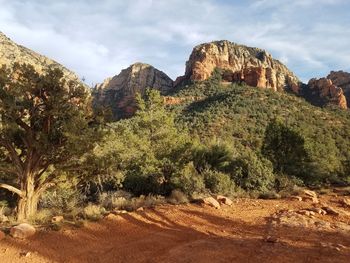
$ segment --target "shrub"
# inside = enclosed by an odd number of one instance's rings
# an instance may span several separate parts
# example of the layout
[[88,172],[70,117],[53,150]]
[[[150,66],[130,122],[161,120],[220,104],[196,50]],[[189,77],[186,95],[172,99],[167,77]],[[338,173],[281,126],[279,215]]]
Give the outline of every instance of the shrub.
[[188,195],[192,195],[194,193],[202,192],[205,190],[205,186],[203,178],[197,171],[194,166],[192,162],[188,164],[183,168],[183,169],[179,171],[171,178],[171,182],[173,186],[174,189],[179,189]]
[[172,204],[181,204],[188,203],[189,201],[187,195],[185,194],[181,191],[177,189],[176,189],[172,191],[170,197],[169,195],[168,201]]
[[260,158],[250,151],[248,150],[239,157],[231,164],[231,177],[237,185],[241,187],[247,191],[256,191],[265,192],[271,189],[274,185],[275,177],[273,173],[273,169],[271,163],[267,160],[263,158]]
[[77,189],[73,186],[68,183],[64,184],[60,184],[56,187],[44,193],[41,198],[39,202],[39,207],[44,208],[51,209],[56,211],[56,213],[61,213],[70,212],[74,210],[78,207],[82,205],[85,200],[85,195],[83,195],[81,191]]
[[125,191],[119,190],[120,191],[110,192],[105,192],[100,194],[99,197],[98,203],[104,207],[105,208],[110,210],[113,209],[122,209],[127,206],[128,200],[131,200],[132,196],[132,194]]
[[225,194],[232,193],[234,189],[234,184],[231,180],[230,176],[224,173],[207,169],[202,173],[202,174],[204,178],[206,188],[210,190],[212,193],[216,193]]
[[83,210],[84,217],[87,219],[95,221],[101,219],[103,215],[106,211],[104,208],[98,205],[93,204],[89,203]]

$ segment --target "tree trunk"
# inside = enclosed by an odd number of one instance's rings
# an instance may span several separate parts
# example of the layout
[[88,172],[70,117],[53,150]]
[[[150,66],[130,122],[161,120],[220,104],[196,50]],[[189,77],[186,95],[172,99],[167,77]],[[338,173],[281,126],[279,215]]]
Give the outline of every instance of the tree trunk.
[[34,181],[31,176],[27,176],[25,181],[22,186],[22,188],[23,196],[20,196],[19,199],[17,209],[17,220],[20,221],[24,221],[29,219],[33,216],[34,216],[37,211],[38,201],[38,197],[36,193],[35,192],[35,188]]

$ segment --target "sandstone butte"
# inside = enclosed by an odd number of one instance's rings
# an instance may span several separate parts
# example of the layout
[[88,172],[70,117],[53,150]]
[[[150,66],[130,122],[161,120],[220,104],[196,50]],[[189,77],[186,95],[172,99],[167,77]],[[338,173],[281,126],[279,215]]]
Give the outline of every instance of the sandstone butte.
[[[277,91],[290,91],[304,97],[311,102],[317,101],[319,106],[331,104],[343,109],[349,107],[350,97],[350,73],[340,71],[336,72],[332,71],[326,78],[310,80],[307,86],[302,84],[296,76],[284,65],[264,50],[245,46],[224,40],[202,44],[195,47],[186,63],[185,75],[177,78],[175,82],[163,72],[150,65],[142,63],[135,63],[115,76],[107,79],[101,84],[96,85],[92,92],[95,106],[111,107],[115,118],[131,117],[135,111],[135,96],[136,92],[144,93],[147,88],[158,89],[162,95],[166,95],[175,88],[181,87],[184,83],[192,81],[202,81],[208,79],[216,68],[221,68],[223,82],[243,82],[250,86]],[[62,70],[68,80],[80,81],[78,76],[74,73],[58,63],[29,49],[17,44],[0,32],[0,65],[12,66],[15,62],[31,64],[39,72],[48,67],[57,67]],[[165,103],[176,104],[186,101],[198,100],[198,98],[188,98],[174,99],[170,96],[166,96]]]
[[[234,82],[245,83],[250,86],[282,92],[283,91],[289,91],[306,98],[311,102],[319,101],[317,105],[322,106],[331,104],[343,109],[347,109],[347,104],[346,93],[350,101],[350,74],[345,72],[333,72],[327,77],[327,81],[314,79],[310,81],[308,85],[304,85],[288,68],[279,61],[273,58],[269,53],[262,49],[249,47],[223,40],[224,41],[216,41],[199,45],[194,48],[186,64],[186,68],[184,76],[178,77],[174,82],[164,73],[147,64],[137,63],[122,71],[119,75],[106,79],[103,83],[96,86],[94,91],[95,101],[95,105],[111,106],[115,117],[127,117],[132,115],[135,110],[135,104],[134,99],[136,91],[143,93],[148,87],[160,90],[163,95],[167,95],[173,88],[177,88],[187,83],[206,80],[211,77],[216,68],[221,69],[224,82]],[[199,98],[174,98],[168,95],[165,99],[165,104],[177,104],[187,101],[194,101]],[[311,93],[311,98],[306,95]]]
[[186,68],[185,75],[177,79],[175,84],[179,84],[185,80],[200,81],[208,79],[216,68],[223,69],[223,80],[229,82],[244,82],[250,86],[271,89],[275,91],[281,91],[289,89],[296,93],[299,91],[299,80],[287,67],[277,60],[273,59],[271,55],[264,50],[257,48],[253,48],[240,45],[225,40],[223,41],[218,41],[202,44],[195,47],[192,52],[189,59],[186,63]]
[[135,95],[137,92],[144,94],[147,88],[152,88],[160,91],[163,95],[169,92],[173,87],[173,83],[172,79],[162,72],[150,65],[142,63],[136,63],[121,71],[121,73],[111,78],[106,79],[102,84],[98,84],[94,89],[94,102],[95,106],[111,106],[115,117],[130,117],[135,111]]

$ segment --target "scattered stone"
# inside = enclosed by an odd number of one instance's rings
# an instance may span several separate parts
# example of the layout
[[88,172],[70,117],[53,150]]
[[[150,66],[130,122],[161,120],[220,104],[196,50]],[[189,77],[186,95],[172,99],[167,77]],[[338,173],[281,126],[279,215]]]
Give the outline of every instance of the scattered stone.
[[335,246],[341,249],[347,249],[347,247],[341,244],[338,244]]
[[144,211],[144,208],[142,207],[140,207],[135,210],[138,212],[140,212]]
[[312,211],[301,210],[296,212],[294,211],[288,211],[284,210],[277,213],[271,216],[269,223],[269,228],[273,229],[279,226],[299,227],[304,228],[310,228],[314,229],[319,230],[342,232],[348,233],[350,230],[350,225],[342,222],[335,222],[331,223],[321,219],[315,217],[309,214]]
[[341,200],[341,204],[346,207],[350,207],[350,199],[346,198],[342,199],[344,200]]
[[325,206],[321,208],[327,212],[327,213],[331,215],[338,216],[340,215],[340,212],[334,208],[329,206]]
[[220,203],[230,206],[233,204],[232,200],[224,196],[220,195],[219,194],[216,198]]
[[319,202],[318,198],[316,197],[305,196],[304,198],[303,196],[303,200],[306,201],[310,201],[315,204],[318,204]]
[[64,219],[64,217],[62,216],[54,216],[51,220],[52,223],[59,223],[63,221]]
[[301,201],[302,201],[302,197],[298,196],[292,196],[291,195],[290,200]]
[[4,232],[0,231],[0,240],[3,240],[6,236]]
[[280,240],[276,237],[274,236],[268,236],[265,238],[265,242],[272,243],[276,243]]
[[213,207],[217,209],[220,209],[220,205],[218,201],[212,197],[208,197],[200,199],[200,202],[206,205],[212,206]]
[[311,214],[310,215],[311,211],[303,210],[300,210],[296,213],[303,215],[308,216],[312,215]]
[[20,255],[22,257],[29,257],[31,254],[31,252],[27,251],[29,252],[21,252]]
[[21,224],[20,224],[11,228],[10,231],[10,235],[15,238],[21,239],[25,239],[35,234],[36,231],[34,227],[31,225],[27,223],[23,223]]
[[309,208],[308,210],[318,214],[325,215],[328,213],[324,210],[320,208],[314,207],[313,208]]
[[309,190],[305,189],[304,191],[303,189],[303,194],[307,196],[317,198],[317,196],[316,192]]

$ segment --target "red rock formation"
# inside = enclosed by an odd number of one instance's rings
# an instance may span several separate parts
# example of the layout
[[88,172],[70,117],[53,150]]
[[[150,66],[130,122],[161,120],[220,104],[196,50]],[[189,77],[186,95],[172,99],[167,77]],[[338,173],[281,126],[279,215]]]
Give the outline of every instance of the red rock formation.
[[257,48],[253,48],[240,45],[227,41],[218,41],[199,45],[194,48],[192,53],[186,64],[186,71],[184,76],[176,79],[175,86],[186,80],[201,81],[210,78],[214,70],[217,68],[223,69],[223,80],[231,82],[244,82],[251,86],[272,89],[276,91],[281,91],[286,89],[290,89],[296,93],[299,93],[299,79],[280,62],[272,58],[272,56],[265,51]]
[[163,95],[173,88],[173,81],[164,73],[147,64],[139,63],[135,63],[126,69],[122,70],[121,73],[111,78],[106,79],[103,83],[96,86],[94,92],[94,105],[97,106],[111,107],[115,118],[118,119],[132,116],[136,110],[135,96],[137,92],[143,94],[147,88],[151,88],[159,90]]
[[347,101],[345,96],[344,96],[342,88],[338,87],[337,86],[333,84],[332,80],[326,78],[322,78],[320,79],[311,79],[308,84],[308,88],[312,91],[312,95],[314,99],[318,99],[322,101],[322,104],[331,104],[337,106],[342,109],[347,109]]
[[331,71],[329,75],[326,77],[331,80],[332,80],[333,84],[341,88],[343,88],[342,89],[347,100],[348,105],[347,103],[348,109],[350,106],[350,73],[342,71],[336,71],[338,72],[332,71]]

